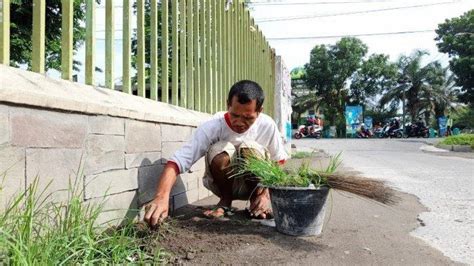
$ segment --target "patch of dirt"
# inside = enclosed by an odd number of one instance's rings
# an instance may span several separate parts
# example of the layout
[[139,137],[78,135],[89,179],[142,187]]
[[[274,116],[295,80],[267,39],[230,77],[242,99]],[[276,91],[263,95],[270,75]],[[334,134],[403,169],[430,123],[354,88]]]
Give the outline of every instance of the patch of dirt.
[[174,264],[277,264],[366,265],[410,265],[414,264],[431,265],[456,265],[451,260],[419,239],[411,236],[410,232],[422,224],[417,218],[419,213],[426,210],[413,195],[395,192],[400,201],[393,206],[387,206],[340,191],[333,191],[328,198],[328,207],[322,234],[314,237],[295,237],[282,234],[276,231],[274,227],[264,226],[258,220],[249,220],[244,209],[247,203],[238,201],[233,205],[239,208],[232,217],[210,220],[202,215],[202,211],[219,200],[214,196],[180,209],[158,229],[150,230],[144,224],[140,224],[145,248],[153,251],[163,250],[172,255],[167,261]]
[[313,252],[327,248],[318,237],[297,238],[280,234],[272,227],[261,225],[259,220],[250,220],[244,210],[238,210],[231,216],[219,219],[208,219],[201,214],[208,206],[197,206],[189,205],[179,210],[177,214],[153,233],[155,237],[149,238],[149,245],[160,247],[173,255],[170,261],[174,263],[211,264],[244,264],[249,263],[253,264],[284,263],[288,261],[288,257],[296,258],[306,257],[309,252]]

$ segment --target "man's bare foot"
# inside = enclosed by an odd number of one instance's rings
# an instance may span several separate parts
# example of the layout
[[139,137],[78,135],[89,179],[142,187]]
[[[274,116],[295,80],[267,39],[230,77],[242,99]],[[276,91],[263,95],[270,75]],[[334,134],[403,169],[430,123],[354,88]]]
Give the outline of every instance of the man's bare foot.
[[271,206],[270,197],[268,188],[258,187],[257,187],[250,201],[250,209],[249,207],[250,216],[253,217],[260,219],[269,219],[273,217]]
[[203,214],[205,216],[208,218],[221,218],[225,216],[227,212],[229,212],[231,209],[232,200],[227,200],[221,199],[214,208],[204,211]]

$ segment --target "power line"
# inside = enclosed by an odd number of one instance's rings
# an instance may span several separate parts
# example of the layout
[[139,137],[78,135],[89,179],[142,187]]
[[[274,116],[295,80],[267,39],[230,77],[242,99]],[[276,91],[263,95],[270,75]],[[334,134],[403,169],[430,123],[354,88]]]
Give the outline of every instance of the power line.
[[316,36],[312,36],[290,37],[270,37],[266,39],[269,40],[282,41],[287,40],[297,40],[318,39],[326,39],[337,38],[353,36],[354,37],[367,36],[371,36],[392,35],[410,34],[419,33],[423,33],[432,32],[435,30],[433,29],[429,29],[431,30],[427,30],[405,31],[394,32],[372,33],[350,34],[340,35],[336,35]]
[[451,1],[449,2],[441,2],[429,4],[425,4],[409,6],[396,7],[379,9],[368,10],[358,11],[345,12],[330,14],[320,15],[316,14],[305,16],[286,17],[274,18],[266,18],[258,20],[256,20],[257,23],[261,23],[278,21],[299,20],[314,18],[326,17],[341,16],[348,15],[361,14],[379,12],[390,11],[394,10],[407,9],[424,7],[431,6],[447,4],[452,4],[455,2]]

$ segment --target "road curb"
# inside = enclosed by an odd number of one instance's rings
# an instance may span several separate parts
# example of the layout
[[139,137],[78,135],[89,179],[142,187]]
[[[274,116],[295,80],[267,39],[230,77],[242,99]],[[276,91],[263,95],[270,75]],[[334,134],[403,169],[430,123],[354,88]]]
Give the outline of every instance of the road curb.
[[473,149],[469,146],[471,145],[454,145],[436,144],[438,145],[434,145],[438,148],[454,152],[473,152]]
[[449,152],[449,150],[438,148],[432,145],[424,145],[420,147],[420,151],[421,150],[425,152],[434,152],[445,153]]

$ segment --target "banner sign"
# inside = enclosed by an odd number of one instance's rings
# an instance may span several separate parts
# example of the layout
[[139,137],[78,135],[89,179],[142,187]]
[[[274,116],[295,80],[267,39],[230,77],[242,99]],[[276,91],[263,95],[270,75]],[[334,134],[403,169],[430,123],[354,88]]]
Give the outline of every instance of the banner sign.
[[369,116],[364,118],[364,122],[365,126],[369,129],[372,129],[373,127],[373,121],[372,117]]
[[346,134],[355,134],[360,124],[363,120],[363,117],[362,106],[358,105],[356,106],[346,106],[345,110],[346,128]]
[[438,117],[439,132],[439,136],[441,137],[446,135],[447,127],[447,118],[444,116],[440,116],[442,117]]

